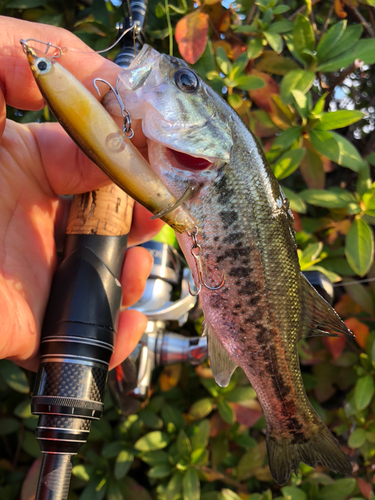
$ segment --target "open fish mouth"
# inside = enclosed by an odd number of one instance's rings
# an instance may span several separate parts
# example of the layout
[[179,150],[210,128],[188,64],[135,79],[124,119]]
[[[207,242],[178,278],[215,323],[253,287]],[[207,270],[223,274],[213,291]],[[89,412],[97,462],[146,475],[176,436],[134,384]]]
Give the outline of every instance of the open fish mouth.
[[173,167],[178,169],[187,170],[194,172],[197,172],[206,170],[216,163],[216,162],[203,156],[193,156],[185,152],[166,147],[166,155],[169,159]]

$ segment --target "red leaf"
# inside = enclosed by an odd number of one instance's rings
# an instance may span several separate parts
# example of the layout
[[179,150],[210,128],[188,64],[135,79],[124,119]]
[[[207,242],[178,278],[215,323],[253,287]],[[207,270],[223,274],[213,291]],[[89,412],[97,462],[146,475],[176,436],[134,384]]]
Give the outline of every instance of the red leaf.
[[198,10],[196,10],[179,20],[176,26],[175,36],[181,56],[189,63],[193,64],[201,57],[206,47],[208,36],[208,15]]
[[357,478],[357,483],[360,490],[363,496],[368,500],[370,500],[371,495],[372,491],[372,486],[364,480],[361,478]]
[[272,99],[272,95],[279,94],[279,87],[275,80],[269,75],[265,73],[259,71],[253,68],[248,74],[260,78],[265,82],[265,86],[260,89],[248,92],[251,99],[258,107],[262,109],[268,113],[272,113],[271,103]]
[[324,337],[323,339],[323,343],[331,355],[334,360],[338,359],[342,353],[343,350],[345,346],[345,337],[341,334],[340,337]]
[[262,415],[262,411],[251,408],[247,408],[237,403],[232,403],[232,406],[235,411],[236,417],[237,422],[248,427],[253,426],[259,419]]
[[345,320],[346,326],[354,333],[356,337],[355,339],[357,343],[362,349],[366,349],[366,344],[367,338],[369,334],[370,329],[367,325],[361,322],[357,318],[351,317]]

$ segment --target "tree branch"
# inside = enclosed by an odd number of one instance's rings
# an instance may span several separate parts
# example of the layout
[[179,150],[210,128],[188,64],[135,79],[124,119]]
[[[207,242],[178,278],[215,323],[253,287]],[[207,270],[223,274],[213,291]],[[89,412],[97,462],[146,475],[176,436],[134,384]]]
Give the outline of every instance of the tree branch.
[[364,28],[372,38],[375,38],[375,32],[362,15],[357,8],[350,8],[350,9],[353,13],[357,19],[362,24]]
[[[289,20],[293,21],[298,14],[304,12],[306,10],[307,6],[308,5],[303,5],[305,6],[300,7],[296,12],[289,17]],[[322,0],[312,0],[311,5],[312,6],[321,1]]]

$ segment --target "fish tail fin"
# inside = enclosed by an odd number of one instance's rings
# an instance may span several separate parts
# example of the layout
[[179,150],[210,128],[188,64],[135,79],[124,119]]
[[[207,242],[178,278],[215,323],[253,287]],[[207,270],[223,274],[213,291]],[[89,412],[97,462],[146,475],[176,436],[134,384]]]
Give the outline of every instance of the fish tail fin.
[[335,438],[326,426],[320,422],[315,433],[311,434],[309,431],[309,437],[299,433],[298,437],[294,436],[283,437],[279,434],[267,435],[267,446],[269,465],[271,473],[275,481],[280,485],[285,484],[289,479],[291,471],[297,474],[299,467],[299,463],[302,462],[312,467],[316,467],[320,463],[332,471],[347,476],[352,475],[352,465],[347,455],[343,452]]

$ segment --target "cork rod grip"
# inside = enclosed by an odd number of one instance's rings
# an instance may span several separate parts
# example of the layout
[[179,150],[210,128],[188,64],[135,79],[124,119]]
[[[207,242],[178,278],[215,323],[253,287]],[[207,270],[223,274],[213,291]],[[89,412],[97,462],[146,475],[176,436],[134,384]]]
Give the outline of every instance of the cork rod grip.
[[102,188],[90,192],[75,196],[72,203],[66,230],[66,234],[93,234],[107,236],[121,236],[129,233],[132,219],[132,213],[134,204],[134,200],[131,198],[115,184],[111,184]]

